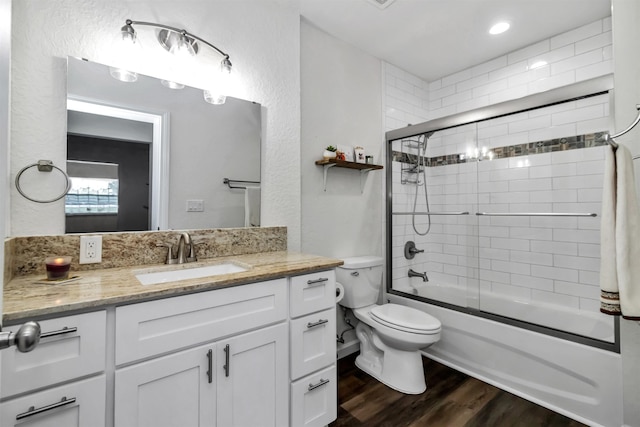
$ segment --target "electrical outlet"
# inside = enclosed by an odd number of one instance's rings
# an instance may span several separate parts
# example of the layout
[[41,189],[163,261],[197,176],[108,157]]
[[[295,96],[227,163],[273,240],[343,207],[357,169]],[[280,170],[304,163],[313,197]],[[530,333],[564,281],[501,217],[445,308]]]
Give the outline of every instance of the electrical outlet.
[[100,263],[102,259],[102,236],[80,236],[80,250],[79,263],[81,264]]

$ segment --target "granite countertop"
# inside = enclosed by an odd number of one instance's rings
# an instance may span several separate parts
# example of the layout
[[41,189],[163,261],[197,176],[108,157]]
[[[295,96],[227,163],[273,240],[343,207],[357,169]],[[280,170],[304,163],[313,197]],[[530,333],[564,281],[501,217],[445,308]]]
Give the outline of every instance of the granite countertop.
[[[343,264],[341,260],[293,252],[281,251],[244,255],[238,255],[214,258],[199,262],[180,265],[146,265],[133,267],[71,272],[71,276],[78,275],[79,279],[65,283],[41,284],[36,282],[43,279],[43,274],[17,277],[4,285],[3,323],[17,323],[35,318],[106,307],[121,304],[139,302],[154,299],[251,283],[259,281],[312,272],[336,267]],[[232,262],[249,269],[242,272],[149,285],[141,285],[135,275],[140,273],[217,264]]]

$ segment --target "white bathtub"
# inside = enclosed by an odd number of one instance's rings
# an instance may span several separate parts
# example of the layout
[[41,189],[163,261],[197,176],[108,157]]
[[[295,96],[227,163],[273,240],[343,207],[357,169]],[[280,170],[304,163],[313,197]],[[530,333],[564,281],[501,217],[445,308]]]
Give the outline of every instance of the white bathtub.
[[416,284],[408,281],[399,280],[394,282],[394,289],[426,298],[462,307],[470,307],[494,314],[534,324],[559,330],[610,343],[615,343],[614,317],[597,312],[593,312],[533,301],[519,300],[491,292],[482,292],[479,297],[477,290],[469,290],[464,287],[452,285],[442,285],[432,282]]
[[[438,318],[443,324],[441,340],[422,352],[428,357],[505,390],[572,418],[588,425],[618,427],[622,425],[622,392],[621,359],[619,354],[479,317],[421,302],[406,297],[388,294],[387,298],[392,302],[417,308]],[[433,286],[430,292],[441,292],[440,298],[433,298],[450,302],[464,290]],[[528,315],[523,310],[529,308],[536,317],[551,314],[545,308],[524,304],[516,306],[521,318]],[[567,313],[560,312],[557,321],[566,321],[569,317]],[[503,301],[487,301],[487,303],[499,303]]]

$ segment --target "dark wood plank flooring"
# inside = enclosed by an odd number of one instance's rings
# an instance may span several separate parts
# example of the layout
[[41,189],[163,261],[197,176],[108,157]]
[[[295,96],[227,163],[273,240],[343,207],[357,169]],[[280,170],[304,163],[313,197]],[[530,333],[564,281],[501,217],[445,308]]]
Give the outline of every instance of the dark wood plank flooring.
[[357,353],[338,360],[338,419],[329,427],[418,427],[422,426],[437,427],[481,427],[525,426],[581,427],[585,425],[471,377],[432,360],[423,357],[427,387],[427,391],[419,395],[406,395],[389,388],[357,368],[354,363]]

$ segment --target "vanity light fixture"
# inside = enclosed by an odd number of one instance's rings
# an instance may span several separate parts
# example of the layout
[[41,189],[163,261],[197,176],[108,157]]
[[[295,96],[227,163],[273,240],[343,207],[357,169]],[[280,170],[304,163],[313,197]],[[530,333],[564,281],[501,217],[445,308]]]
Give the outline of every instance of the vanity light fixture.
[[[159,44],[166,50],[180,58],[186,59],[197,55],[200,47],[199,43],[207,46],[222,56],[220,67],[220,73],[223,79],[231,73],[232,65],[228,55],[224,52],[209,42],[185,30],[161,24],[127,19],[124,26],[121,29],[121,34],[124,41],[128,41],[132,43],[136,43],[136,31],[133,26],[147,26],[160,29],[157,36]],[[223,104],[227,97],[218,93],[222,90],[205,90],[204,95],[205,101],[214,104]],[[185,86],[176,82],[163,81],[162,83],[167,87],[174,89],[180,89]],[[220,78],[216,78],[215,85],[221,88]],[[136,81],[134,80],[123,80],[126,81]],[[112,71],[112,76],[116,77]]]

